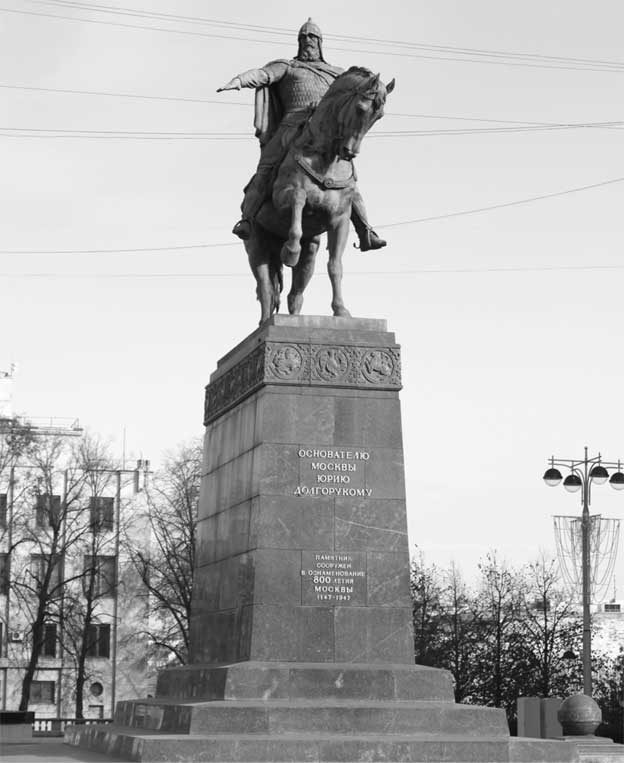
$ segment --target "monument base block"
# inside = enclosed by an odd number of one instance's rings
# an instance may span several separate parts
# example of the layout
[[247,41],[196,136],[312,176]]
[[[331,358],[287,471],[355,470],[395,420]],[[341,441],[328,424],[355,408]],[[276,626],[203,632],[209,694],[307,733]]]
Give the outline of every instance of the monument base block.
[[83,726],[66,728],[66,742],[134,761],[297,762],[385,761],[550,761],[560,763],[577,760],[576,747],[565,742],[510,738],[504,710],[455,704],[449,672],[415,665],[399,393],[401,386],[400,348],[382,320],[304,316],[274,316],[220,360],[206,391],[205,420],[206,428],[190,633],[190,665],[161,672],[155,699],[118,702],[113,726]]
[[191,666],[163,671],[159,681],[159,691],[165,688],[173,694],[118,703],[113,725],[68,727],[65,742],[131,761],[190,761],[220,763],[278,762],[283,763],[362,761],[477,761],[484,762],[523,761],[569,762],[578,760],[575,746],[561,741],[510,738],[503,709],[455,704],[449,672],[420,666],[307,663],[245,663],[219,666]]

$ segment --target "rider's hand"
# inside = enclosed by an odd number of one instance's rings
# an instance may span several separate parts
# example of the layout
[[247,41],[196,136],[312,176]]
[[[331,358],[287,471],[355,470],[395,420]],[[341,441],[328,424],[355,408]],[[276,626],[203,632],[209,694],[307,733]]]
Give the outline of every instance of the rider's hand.
[[229,90],[241,90],[241,81],[239,77],[235,77],[223,86],[217,89],[217,93],[218,92]]

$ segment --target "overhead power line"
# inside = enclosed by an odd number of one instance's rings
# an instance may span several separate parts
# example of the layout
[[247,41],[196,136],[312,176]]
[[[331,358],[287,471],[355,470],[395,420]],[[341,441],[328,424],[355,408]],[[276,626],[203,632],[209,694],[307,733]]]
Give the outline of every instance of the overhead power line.
[[83,90],[56,88],[28,86],[0,83],[0,88],[7,89],[62,94],[112,97],[143,100],[149,100],[171,102],[177,102],[200,103],[214,105],[224,105],[242,107],[248,108],[253,107],[252,103],[244,101],[232,101],[216,99],[210,99],[175,96],[164,96],[92,90]]
[[[34,138],[113,139],[154,140],[209,140],[228,141],[253,140],[253,135],[248,132],[186,131],[136,131],[45,128],[20,127],[0,127],[0,136],[9,137]],[[587,129],[623,129],[624,121],[608,122],[556,124],[540,125],[521,125],[505,127],[472,127],[449,129],[397,130],[376,130],[369,134],[368,139],[438,136],[529,133]]]
[[[343,48],[332,45],[332,50],[343,52],[417,59],[510,66],[530,68],[601,72],[624,72],[624,66],[618,63],[608,64],[599,63],[588,65],[580,62],[576,65],[542,61],[534,62],[524,57],[531,54],[509,54],[503,57],[498,54],[461,53],[461,49],[454,49],[455,55],[440,55],[443,51],[427,53],[416,52],[416,49],[402,52],[393,48],[382,50],[374,50],[354,48]],[[126,23],[45,13],[8,8],[0,8],[2,12],[18,14],[122,28],[143,30],[191,36],[221,39],[231,39],[241,42],[249,42],[275,45],[277,41],[263,39],[196,31]],[[120,15],[137,15],[136,12],[119,12]]]
[[[624,270],[624,265],[613,265],[609,264],[601,265],[566,265],[470,268],[428,268],[399,270],[363,271],[349,272],[350,277],[390,276],[423,275],[504,273],[557,272],[617,271]],[[249,279],[249,272],[239,273],[202,272],[118,273],[73,273],[41,272],[19,273],[4,272],[0,274],[0,278],[39,279],[85,279],[108,280],[142,279],[155,280],[161,279],[244,278]],[[313,277],[324,278],[325,274],[318,272]]]
[[[165,96],[105,91],[42,87],[0,83],[0,88],[25,91],[90,96],[115,97],[133,99],[178,102],[200,103],[214,105],[221,105],[253,108],[253,104],[248,101],[231,101],[227,100],[169,96]],[[556,126],[562,124],[562,121],[556,123],[548,122],[536,122],[528,120],[517,120],[495,119],[484,117],[412,113],[402,113],[385,111],[385,116],[425,119],[434,119],[521,125],[544,126]]]
[[[232,101],[217,99],[209,99],[174,96],[165,96],[105,91],[42,87],[0,83],[0,88],[6,89],[72,95],[104,97],[113,97],[170,102],[182,102],[243,107],[247,109],[253,108],[253,104],[247,101]],[[486,117],[481,117],[440,114],[391,112],[385,111],[385,117],[390,117],[475,122],[511,125],[519,127],[528,127],[551,128],[588,127],[604,129],[621,129],[624,121],[567,123],[562,121],[558,122],[545,122],[541,121],[501,119]],[[393,134],[399,131],[384,131],[383,134]],[[424,131],[412,131],[417,135]],[[429,131],[429,134],[434,134],[438,131]]]
[[[624,68],[624,61],[557,56],[522,52],[427,44],[401,40],[328,33],[324,35],[326,40],[334,39],[345,42],[367,43],[404,48],[467,55],[512,58],[522,61],[532,61],[612,67],[618,69]],[[30,0],[36,4],[70,8],[93,12],[170,21],[189,24],[215,26],[221,28],[257,33],[287,36],[292,40],[297,30],[282,27],[259,25],[194,16],[148,11],[132,8],[69,0]]]
[[[48,93],[103,97],[114,97],[130,99],[149,100],[169,102],[183,102],[225,106],[234,106],[248,109],[253,107],[253,102],[240,100],[235,101],[177,96],[166,96],[108,91],[57,88],[0,83],[0,88],[6,89]],[[497,118],[423,113],[410,113],[385,111],[385,117],[392,117],[476,122],[525,126],[548,127],[557,127],[567,123],[562,121],[554,122],[523,120],[501,119]],[[595,123],[596,127],[600,124],[609,125],[605,123]]]
[[[435,221],[457,217],[483,213],[500,209],[513,207],[553,198],[577,193],[617,184],[624,182],[624,176],[607,180],[554,192],[482,207],[446,213],[392,223],[377,225],[376,228],[383,229]],[[0,255],[38,255],[81,254],[140,253],[170,251],[193,250],[207,248],[216,248],[228,246],[240,246],[240,242],[212,242],[207,243],[188,245],[177,245],[162,247],[123,248],[113,249],[44,250],[0,250]]]

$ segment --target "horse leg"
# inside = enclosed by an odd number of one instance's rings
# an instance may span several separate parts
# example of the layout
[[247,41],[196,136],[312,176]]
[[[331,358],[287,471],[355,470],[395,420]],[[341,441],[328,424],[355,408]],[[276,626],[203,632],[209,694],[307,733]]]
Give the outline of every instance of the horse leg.
[[273,286],[271,280],[270,267],[267,259],[258,255],[253,239],[245,242],[248,255],[249,264],[256,281],[256,295],[261,307],[261,318],[259,324],[260,325],[269,318],[273,310]]
[[346,245],[349,229],[349,218],[343,215],[335,227],[328,229],[328,242],[329,256],[327,268],[332,287],[332,309],[335,316],[349,317],[350,313],[344,305],[342,294],[342,277],[343,273],[342,258]]
[[289,231],[288,239],[283,245],[280,252],[281,260],[284,264],[290,267],[294,267],[298,262],[301,250],[302,224],[302,214],[306,199],[306,194],[304,188],[296,188],[293,193],[291,211],[291,221]]
[[303,293],[310,281],[313,275],[315,266],[315,260],[319,245],[319,236],[303,244],[301,255],[298,264],[293,268],[291,289],[287,297],[289,314],[300,314],[303,302]]

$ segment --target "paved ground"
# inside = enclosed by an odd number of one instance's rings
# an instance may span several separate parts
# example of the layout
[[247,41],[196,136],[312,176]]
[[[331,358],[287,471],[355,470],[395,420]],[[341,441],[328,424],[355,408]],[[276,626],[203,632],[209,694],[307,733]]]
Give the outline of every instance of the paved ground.
[[34,738],[27,742],[4,742],[0,740],[0,763],[99,763],[110,762],[116,759],[96,753],[63,744],[63,738]]

